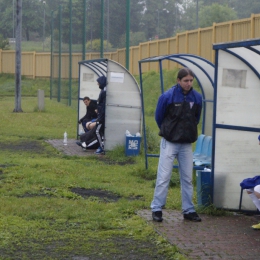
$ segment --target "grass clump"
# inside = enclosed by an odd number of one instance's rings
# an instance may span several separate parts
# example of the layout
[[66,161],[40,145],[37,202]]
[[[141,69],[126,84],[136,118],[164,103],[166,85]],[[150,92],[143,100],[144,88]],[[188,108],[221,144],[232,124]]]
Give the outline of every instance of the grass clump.
[[197,207],[197,212],[203,214],[205,214],[213,216],[228,216],[232,215],[232,213],[226,210],[217,208],[212,204],[211,204],[207,206],[201,206]]

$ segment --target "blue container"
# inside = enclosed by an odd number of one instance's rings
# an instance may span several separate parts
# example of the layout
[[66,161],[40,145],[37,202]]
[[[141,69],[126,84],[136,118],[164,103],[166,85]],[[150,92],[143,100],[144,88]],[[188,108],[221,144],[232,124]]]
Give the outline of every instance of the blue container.
[[126,156],[134,156],[139,155],[140,151],[140,149],[141,137],[131,136],[126,136],[125,153]]
[[199,206],[207,206],[213,203],[213,173],[208,171],[196,171],[196,175],[197,191],[197,201]]

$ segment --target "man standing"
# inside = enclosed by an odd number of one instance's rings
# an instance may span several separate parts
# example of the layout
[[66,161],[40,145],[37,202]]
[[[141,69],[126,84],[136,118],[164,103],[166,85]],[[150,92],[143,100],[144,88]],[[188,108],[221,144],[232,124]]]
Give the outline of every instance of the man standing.
[[162,136],[160,147],[160,155],[157,173],[157,177],[153,200],[151,204],[152,214],[153,221],[161,222],[163,220],[162,215],[162,209],[166,203],[168,188],[172,172],[174,158],[177,158],[179,166],[180,179],[181,183],[182,203],[182,212],[185,219],[192,221],[201,221],[201,219],[195,211],[192,201],[193,191],[192,179],[193,165],[193,160],[192,143],[196,141],[198,134],[197,128],[200,118],[202,106],[202,96],[192,88],[194,77],[193,72],[187,68],[183,68],[178,72],[177,79],[178,84],[162,94],[159,98],[155,114],[155,119],[160,130],[159,135]]
[[98,105],[98,117],[96,121],[96,136],[99,143],[99,147],[96,151],[95,154],[103,154],[105,153],[104,148],[104,139],[105,120],[105,116],[106,98],[106,92],[107,78],[104,76],[102,76],[97,79],[97,82],[100,89],[100,91],[99,96],[97,101]]
[[87,123],[92,121],[92,120],[97,118],[97,102],[93,100],[92,100],[87,96],[83,98],[83,101],[86,106],[86,115],[79,120],[78,123],[81,124],[85,132],[89,131],[88,130],[86,126]]

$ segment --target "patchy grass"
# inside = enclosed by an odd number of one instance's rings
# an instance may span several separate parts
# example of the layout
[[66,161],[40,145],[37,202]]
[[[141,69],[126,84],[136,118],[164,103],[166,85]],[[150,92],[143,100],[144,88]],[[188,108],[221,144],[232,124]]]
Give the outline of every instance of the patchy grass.
[[[26,95],[22,95],[22,105],[23,113],[13,113],[14,105],[14,89],[12,85],[13,78],[9,75],[0,75],[0,114],[1,118],[0,131],[0,230],[0,259],[128,259],[186,259],[179,252],[177,247],[171,245],[154,231],[152,226],[136,215],[136,211],[149,208],[153,195],[157,168],[158,158],[148,158],[149,169],[145,169],[145,161],[143,153],[138,156],[126,157],[124,153],[124,147],[120,146],[109,152],[104,156],[92,156],[82,157],[65,155],[44,141],[50,139],[63,139],[63,133],[67,131],[69,139],[76,135],[77,119],[77,110],[45,97],[45,111],[36,110],[37,104],[36,87],[48,91],[46,81],[29,81],[28,87],[23,90]],[[150,112],[146,115],[146,121],[149,128],[149,149],[154,152],[158,152],[158,130],[154,122],[152,109],[155,105],[157,92],[149,91]],[[171,186],[167,195],[172,198],[167,201],[167,208],[181,210],[181,199],[178,172],[174,171],[171,180]],[[202,213],[223,215],[225,213],[209,206],[207,209],[200,209]],[[159,75],[152,73],[147,76],[147,83],[152,84]],[[196,193],[193,200],[196,204]],[[28,81],[24,78],[23,85]]]
[[[172,246],[158,235],[149,224],[136,215],[136,211],[149,207],[153,191],[153,183],[155,176],[146,178],[143,169],[143,156],[128,157],[124,156],[124,147],[119,147],[102,157],[91,156],[87,157],[68,156],[55,149],[44,140],[51,139],[62,139],[65,129],[70,137],[76,133],[76,111],[69,107],[45,98],[45,113],[34,111],[36,97],[22,97],[22,104],[23,113],[13,113],[14,98],[3,96],[0,100],[1,107],[0,146],[0,195],[1,199],[0,210],[1,214],[0,221],[1,234],[0,239],[0,259],[78,259],[130,259],[186,259],[181,256],[176,247]],[[169,191],[179,193],[179,189]]]

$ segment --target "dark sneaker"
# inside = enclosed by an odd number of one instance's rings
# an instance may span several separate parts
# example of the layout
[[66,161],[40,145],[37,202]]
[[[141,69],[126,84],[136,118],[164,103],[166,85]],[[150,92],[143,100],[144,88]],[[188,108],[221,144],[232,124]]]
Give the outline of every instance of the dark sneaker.
[[190,212],[192,213],[184,214],[183,213],[184,219],[189,220],[195,222],[200,222],[201,220],[201,219],[196,212]]
[[162,217],[162,211],[155,211],[157,212],[152,212],[152,215],[153,221],[160,222],[162,222],[163,218]]
[[104,155],[105,153],[105,152],[100,146],[95,152],[95,154],[102,155],[100,154]]
[[81,147],[82,147],[82,143],[79,141],[77,141],[76,144]]

